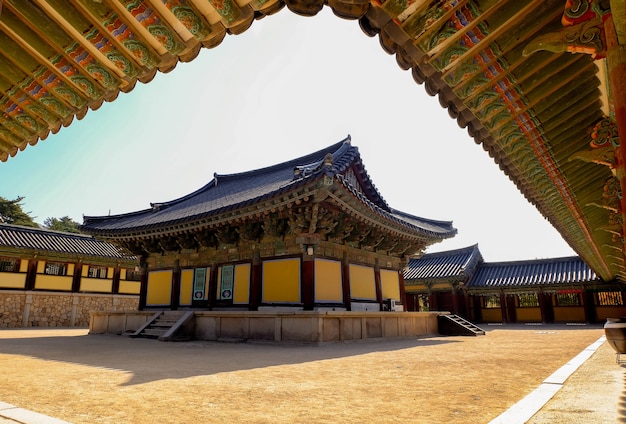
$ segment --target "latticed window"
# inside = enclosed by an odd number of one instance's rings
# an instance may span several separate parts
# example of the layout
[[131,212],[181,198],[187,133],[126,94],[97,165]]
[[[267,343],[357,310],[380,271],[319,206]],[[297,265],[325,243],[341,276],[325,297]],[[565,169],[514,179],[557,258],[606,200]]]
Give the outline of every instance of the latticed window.
[[562,293],[556,293],[556,304],[559,306],[580,306],[581,304],[580,296],[579,292],[566,292]]
[[500,303],[500,297],[501,296],[493,294],[495,295],[485,296],[482,297],[483,303],[483,307],[487,309],[492,308],[500,308],[501,304]]
[[622,293],[618,291],[614,292],[597,292],[598,306],[623,306],[623,300]]
[[527,294],[521,294],[517,295],[519,304],[519,307],[537,307],[539,306],[539,302],[537,293],[529,293]]
[[19,270],[20,260],[15,258],[0,257],[0,272],[19,272]]
[[105,279],[107,276],[107,267],[99,266],[89,266],[88,271],[88,277],[92,278],[96,278]]
[[141,277],[140,271],[132,269],[127,269],[126,272],[126,278],[124,278],[128,281],[140,281],[140,275]]
[[51,275],[58,275],[63,276],[67,274],[67,266],[65,263],[51,262],[47,262],[44,269],[44,274]]

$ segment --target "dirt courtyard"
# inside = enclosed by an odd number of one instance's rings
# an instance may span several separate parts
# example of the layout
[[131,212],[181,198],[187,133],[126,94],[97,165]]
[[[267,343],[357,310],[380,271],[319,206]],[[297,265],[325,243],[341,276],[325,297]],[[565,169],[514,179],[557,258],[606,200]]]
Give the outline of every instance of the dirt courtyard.
[[[398,423],[487,423],[540,385],[542,381],[604,334],[602,327],[536,326],[494,327],[483,337],[435,337],[396,341],[373,341],[315,346],[203,342],[170,343],[119,336],[88,335],[86,329],[0,329],[0,401],[74,423],[280,423]],[[615,358],[606,343],[598,350],[600,367],[615,367]]]

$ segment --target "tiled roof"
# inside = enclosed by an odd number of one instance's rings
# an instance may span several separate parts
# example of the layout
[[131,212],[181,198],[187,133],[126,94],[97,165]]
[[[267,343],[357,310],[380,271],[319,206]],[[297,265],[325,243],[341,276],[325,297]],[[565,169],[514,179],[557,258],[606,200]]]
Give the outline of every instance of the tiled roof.
[[530,288],[547,285],[554,286],[599,281],[599,277],[578,257],[570,257],[509,262],[487,263],[481,265],[466,286],[471,289],[508,288]]
[[115,246],[107,242],[101,241],[87,235],[68,233],[39,228],[33,228],[0,223],[0,252],[5,248],[20,249],[41,252],[55,253],[67,255],[95,257],[133,261],[135,258],[125,253]]
[[478,263],[482,261],[482,256],[476,244],[468,247],[449,251],[427,254],[420,258],[411,258],[408,264],[404,271],[404,281],[430,280],[438,280],[454,278],[462,279],[467,276],[470,276]]
[[430,220],[408,215],[390,208],[371,182],[363,167],[358,149],[350,144],[350,136],[348,138],[321,150],[302,157],[268,167],[241,173],[225,175],[215,174],[213,180],[198,190],[181,198],[168,202],[152,204],[152,208],[122,215],[93,217],[84,217],[83,231],[97,235],[114,234],[136,231],[147,231],[160,228],[167,225],[176,225],[193,222],[260,202],[271,197],[291,191],[317,178],[337,176],[353,165],[359,169],[361,179],[364,183],[358,190],[345,179],[339,176],[339,181],[351,190],[362,203],[379,215],[413,229],[443,237],[450,237],[456,233],[451,222]]

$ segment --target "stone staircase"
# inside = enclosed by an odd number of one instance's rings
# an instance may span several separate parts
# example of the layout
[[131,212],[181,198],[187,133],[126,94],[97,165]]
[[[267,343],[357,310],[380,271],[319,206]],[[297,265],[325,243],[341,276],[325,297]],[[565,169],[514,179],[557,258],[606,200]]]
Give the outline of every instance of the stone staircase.
[[446,315],[438,315],[438,332],[443,335],[458,336],[472,336],[485,335],[485,331],[479,327],[459,316],[452,314],[448,314]]
[[161,341],[181,341],[190,340],[193,333],[194,315],[194,311],[159,311],[152,316],[142,327],[130,335],[130,337],[137,338],[146,338],[157,339]]

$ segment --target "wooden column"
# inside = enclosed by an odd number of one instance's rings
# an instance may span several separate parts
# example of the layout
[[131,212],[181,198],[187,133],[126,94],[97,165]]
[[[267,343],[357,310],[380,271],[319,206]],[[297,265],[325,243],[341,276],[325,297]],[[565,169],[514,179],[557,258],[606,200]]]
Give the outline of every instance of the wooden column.
[[171,310],[177,310],[180,305],[180,284],[181,276],[180,261],[176,258],[174,265],[172,276],[171,288],[170,307]]
[[545,293],[540,289],[538,293],[538,297],[541,314],[542,323],[546,324],[550,324],[554,323],[554,313],[552,301],[552,295],[548,293]]
[[438,299],[437,292],[435,291],[431,291],[430,288],[428,293],[429,303],[429,310],[431,311],[435,311],[439,310],[438,307]]
[[507,297],[504,293],[503,290],[500,290],[500,305],[502,318],[502,322],[504,323],[508,323],[507,302]]
[[312,311],[314,308],[314,258],[305,252],[302,259],[301,284],[302,301],[304,310]]
[[342,262],[341,266],[342,272],[342,283],[343,299],[346,310],[349,311],[351,310],[351,302],[350,281],[349,262],[346,254],[345,253]]
[[458,292],[454,286],[453,284],[451,293],[452,297],[452,310],[451,312],[456,315],[459,315],[459,296]]
[[208,301],[208,306],[211,310],[216,304],[218,280],[217,281],[218,273],[218,265],[215,263],[211,263],[211,271],[209,277],[209,286],[207,295]]
[[402,269],[405,267],[403,265],[402,268],[398,272],[399,276],[398,281],[399,279],[399,285],[401,301],[404,309],[404,311],[408,311],[407,304],[407,295],[405,289],[405,285],[404,280],[403,273]]
[[82,266],[84,266],[80,263],[75,263],[74,270],[72,277],[72,287],[71,291],[74,292],[79,292],[80,288],[80,284],[82,275]]
[[596,322],[597,318],[595,306],[595,302],[593,293],[585,288],[581,294],[584,308],[585,318],[585,322],[590,324]]
[[261,268],[260,252],[256,249],[253,255],[253,259],[251,271],[250,292],[250,302],[249,309],[253,311],[258,311],[259,304],[261,303],[261,297],[262,293],[261,290],[262,266]]
[[140,259],[140,294],[138,308],[140,310],[144,310],[146,306],[147,293],[148,277],[148,272],[147,257],[142,255]]
[[461,315],[463,316],[467,319],[471,321],[474,320],[472,312],[471,303],[471,299],[467,289],[465,289],[461,292],[463,293],[464,307],[464,313]]
[[26,278],[25,285],[25,290],[33,290],[35,286],[36,277],[37,271],[37,263],[38,263],[37,259],[29,259],[28,262]]
[[117,294],[119,293],[119,289],[120,281],[121,270],[119,267],[115,267],[113,271],[112,288],[112,293]]
[[478,323],[483,322],[482,313],[482,309],[481,296],[476,295],[472,295],[472,300],[473,320]]
[[379,261],[377,258],[375,261],[374,271],[375,283],[376,298],[379,305],[379,310],[382,311],[383,309],[383,305],[382,290],[381,283],[380,268]]
[[507,303],[508,321],[508,322],[512,323],[516,323],[517,321],[516,312],[515,297],[514,293],[506,296]]

